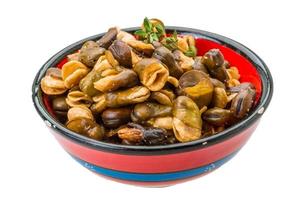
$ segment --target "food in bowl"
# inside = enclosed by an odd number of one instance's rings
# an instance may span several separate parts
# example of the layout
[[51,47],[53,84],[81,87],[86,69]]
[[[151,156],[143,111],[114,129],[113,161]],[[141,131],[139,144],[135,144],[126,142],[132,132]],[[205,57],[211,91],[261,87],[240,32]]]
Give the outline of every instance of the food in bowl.
[[255,103],[256,89],[251,82],[240,82],[240,76],[238,68],[227,61],[220,49],[211,49],[202,56],[198,56],[194,36],[190,34],[178,35],[176,30],[171,34],[167,34],[162,20],[145,18],[142,27],[133,34],[121,30],[115,27],[109,29],[105,35],[98,40],[86,41],[79,50],[67,56],[67,61],[59,68],[50,67],[41,81],[41,88],[44,94],[49,96],[53,111],[58,120],[70,130],[93,139],[115,144],[136,145],[165,145],[195,141],[216,134],[237,123],[248,115]]
[[[49,68],[60,68],[70,60],[77,60],[78,52],[87,41],[97,41],[102,38],[104,42],[109,41],[111,37],[104,33],[99,34],[83,39],[68,46],[51,57],[40,69],[33,82],[32,95],[34,105],[38,113],[58,142],[78,163],[97,174],[119,182],[143,186],[167,186],[187,181],[208,174],[221,166],[237,154],[247,141],[255,130],[267,108],[272,98],[273,86],[272,77],[268,68],[261,58],[245,46],[229,38],[213,33],[197,29],[182,27],[165,26],[166,37],[173,36],[175,29],[179,37],[186,35],[192,35],[195,39],[195,46],[197,50],[197,56],[203,56],[212,49],[219,49],[229,63],[237,68],[240,75],[239,82],[243,83],[238,88],[232,87],[231,93],[236,93],[241,89],[254,85],[256,93],[254,104],[249,112],[241,119],[232,124],[220,129],[218,133],[205,136],[206,123],[203,117],[201,138],[190,142],[182,142],[176,141],[172,144],[150,145],[135,145],[123,143],[123,145],[115,134],[108,143],[105,138],[97,139],[100,135],[94,133],[99,132],[99,127],[95,126],[87,131],[83,128],[101,119],[102,124],[100,128],[111,127],[110,129],[117,129],[119,121],[128,120],[128,113],[132,113],[132,106],[125,106],[121,108],[110,108],[112,112],[93,115],[86,111],[87,106],[94,102],[89,97],[78,92],[74,86],[69,92],[75,91],[70,96],[69,103],[77,105],[76,96],[82,98],[82,102],[85,106],[79,109],[81,112],[80,117],[85,116],[81,131],[87,132],[91,137],[85,136],[72,131],[66,127],[69,105],[65,103],[67,95],[47,95],[42,91],[41,82],[46,75]],[[146,125],[129,122],[128,128],[147,129]],[[140,27],[121,29],[133,35]],[[87,87],[90,97],[95,95],[99,92],[92,87]],[[73,108],[71,121],[75,121],[78,116],[73,113],[79,111]],[[60,92],[66,88],[58,85],[53,92]],[[170,73],[181,73],[177,68],[169,68]],[[222,87],[218,81],[211,79],[214,85]],[[174,43],[169,42],[169,48],[174,48]],[[83,73],[85,68],[81,68],[77,75]],[[176,83],[175,79],[169,78],[170,83]],[[101,117],[103,114],[107,120],[102,121]],[[107,136],[116,132],[106,132]],[[51,75],[57,77],[55,70]],[[165,102],[169,102],[167,98],[163,98]],[[117,121],[113,120],[117,114]],[[132,38],[127,33],[128,39]],[[122,63],[127,64],[124,59]],[[98,102],[104,99],[99,98]],[[171,138],[177,140],[175,136]]]

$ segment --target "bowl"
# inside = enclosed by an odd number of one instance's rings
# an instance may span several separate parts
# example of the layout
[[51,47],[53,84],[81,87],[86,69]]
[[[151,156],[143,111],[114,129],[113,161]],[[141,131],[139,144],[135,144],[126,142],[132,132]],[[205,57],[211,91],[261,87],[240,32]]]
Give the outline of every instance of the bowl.
[[[196,37],[196,46],[198,50],[198,55],[202,55],[210,49],[218,47],[224,55],[225,59],[238,68],[241,76],[240,82],[251,82],[255,85],[257,92],[255,105],[249,115],[236,124],[217,134],[206,138],[190,142],[159,146],[131,146],[112,144],[94,140],[87,138],[69,130],[54,117],[48,98],[41,92],[40,83],[48,68],[53,67],[61,67],[66,61],[66,56],[78,50],[85,41],[90,40],[96,40],[102,37],[104,33],[89,37],[79,41],[65,48],[56,54],[43,65],[37,74],[34,80],[32,90],[32,96],[35,108],[42,119],[60,144],[78,163],[99,175],[119,182],[142,186],[160,187],[167,186],[183,182],[208,174],[221,166],[235,156],[238,152],[245,144],[256,128],[271,99],[273,90],[273,84],[271,75],[266,65],[253,51],[241,44],[233,40],[223,36],[205,31],[195,29],[180,27],[170,27],[166,27],[167,34],[176,30],[180,35],[191,34]],[[132,33],[139,27],[129,28],[124,30]]]

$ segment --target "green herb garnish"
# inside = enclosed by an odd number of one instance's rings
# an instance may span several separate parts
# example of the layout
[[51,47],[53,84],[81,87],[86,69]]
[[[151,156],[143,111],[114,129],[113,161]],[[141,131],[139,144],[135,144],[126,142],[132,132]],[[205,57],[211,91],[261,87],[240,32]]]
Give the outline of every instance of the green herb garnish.
[[158,24],[155,26],[155,30],[156,28],[158,38],[160,38],[164,36],[165,36],[165,28],[162,26],[164,25]]
[[148,18],[146,17],[145,16],[143,24],[146,32],[152,32],[152,24]]
[[147,17],[145,17],[143,24],[144,29],[137,30],[134,34],[138,36],[140,40],[144,40],[144,42],[151,43],[152,43],[155,41],[159,41],[165,34],[165,30],[163,25],[161,24],[156,24],[155,27]]
[[170,37],[163,38],[165,39],[162,42],[163,45],[172,51],[176,49],[178,49],[177,42],[178,42],[177,35],[177,34],[176,29]]
[[145,39],[147,35],[147,33],[143,30],[137,30],[137,32],[136,30],[134,34],[140,37],[138,38],[140,39]]
[[183,53],[187,56],[190,57],[195,57],[197,54],[197,50],[195,46],[190,46],[188,50],[185,52]]

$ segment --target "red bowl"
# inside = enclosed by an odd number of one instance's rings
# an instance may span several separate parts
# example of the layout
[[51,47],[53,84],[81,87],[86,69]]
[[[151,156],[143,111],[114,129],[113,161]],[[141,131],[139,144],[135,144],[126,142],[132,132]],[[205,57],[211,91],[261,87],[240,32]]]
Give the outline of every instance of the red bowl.
[[[197,177],[204,175],[216,169],[236,155],[238,151],[242,148],[256,128],[262,115],[269,104],[272,96],[273,88],[273,84],[271,75],[266,65],[256,54],[246,47],[239,43],[223,36],[200,30],[178,27],[166,27],[167,32],[173,32],[175,29],[180,35],[191,34],[197,38],[196,43],[199,55],[202,55],[209,50],[213,48],[220,49],[224,56],[232,65],[237,67],[241,75],[241,82],[251,82],[255,85],[257,92],[257,96],[255,106],[251,111],[248,116],[238,123],[215,135],[195,141],[191,142],[159,146],[131,146],[111,144],[93,140],[78,134],[69,130],[57,120],[52,111],[47,97],[43,95],[40,86],[41,79],[45,74],[46,70],[51,67],[61,67],[66,61],[66,56],[78,50],[85,41],[90,40],[96,40],[102,37],[104,33],[84,39],[65,48],[56,54],[45,63],[37,74],[33,83],[32,94],[34,104],[37,111],[58,141],[69,154],[76,160],[85,167],[98,174],[119,182],[145,186],[166,186],[190,180]],[[129,32],[137,31],[138,28],[123,29]]]

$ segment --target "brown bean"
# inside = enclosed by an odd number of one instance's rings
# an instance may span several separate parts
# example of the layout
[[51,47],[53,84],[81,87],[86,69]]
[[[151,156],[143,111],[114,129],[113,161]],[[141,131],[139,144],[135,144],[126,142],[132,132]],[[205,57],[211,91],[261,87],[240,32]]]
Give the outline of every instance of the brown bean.
[[131,111],[131,110],[132,109],[123,107],[124,108],[109,108],[103,111],[101,115],[104,126],[110,128],[116,128],[120,126],[129,122],[130,121]]

